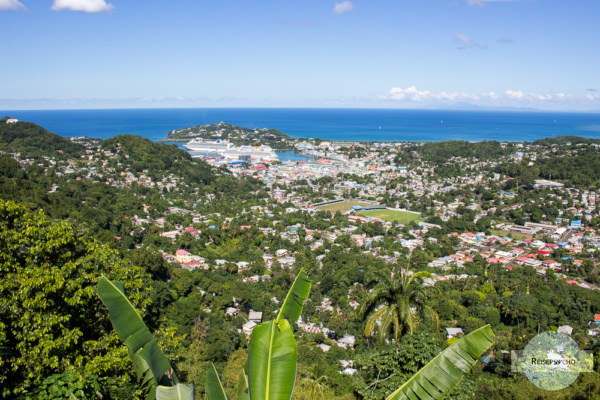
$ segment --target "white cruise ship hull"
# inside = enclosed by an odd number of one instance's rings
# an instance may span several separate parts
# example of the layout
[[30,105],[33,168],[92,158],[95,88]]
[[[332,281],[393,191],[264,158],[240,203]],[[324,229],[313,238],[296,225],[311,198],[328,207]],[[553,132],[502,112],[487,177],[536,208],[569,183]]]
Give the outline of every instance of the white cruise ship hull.
[[238,160],[243,156],[250,156],[252,161],[263,161],[267,162],[280,160],[277,155],[269,146],[260,146],[256,147],[250,146],[234,146],[229,142],[224,140],[220,141],[212,142],[195,139],[182,146],[190,151],[198,153],[217,154],[231,160]]

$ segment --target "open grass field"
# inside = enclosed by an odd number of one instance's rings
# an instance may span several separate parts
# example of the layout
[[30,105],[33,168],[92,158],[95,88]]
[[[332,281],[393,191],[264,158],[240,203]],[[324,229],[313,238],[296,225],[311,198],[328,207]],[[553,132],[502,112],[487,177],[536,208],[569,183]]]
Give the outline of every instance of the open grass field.
[[374,217],[383,220],[392,222],[396,221],[401,224],[405,224],[409,223],[413,221],[423,221],[418,214],[411,213],[407,212],[388,209],[383,210],[373,210],[365,211],[358,213],[358,215]]
[[343,213],[351,210],[353,206],[359,205],[365,207],[373,206],[373,204],[367,203],[362,201],[352,200],[348,200],[342,202],[331,204],[316,207],[316,209],[329,211],[334,213],[338,211]]
[[533,236],[522,233],[511,232],[504,230],[499,230],[491,229],[490,232],[493,236],[494,235],[502,237],[512,237],[513,239],[520,240],[524,240],[530,238],[534,238]]

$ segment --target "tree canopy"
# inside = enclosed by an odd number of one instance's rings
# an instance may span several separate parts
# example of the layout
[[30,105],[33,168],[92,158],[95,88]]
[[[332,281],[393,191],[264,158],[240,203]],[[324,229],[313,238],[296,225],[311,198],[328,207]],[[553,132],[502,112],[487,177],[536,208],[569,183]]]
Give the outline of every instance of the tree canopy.
[[41,212],[30,213],[22,206],[12,202],[0,200],[0,384],[3,398],[10,398],[40,384],[44,378],[56,373],[70,373],[84,376],[92,374],[106,377],[126,374],[129,369],[126,353],[111,328],[107,313],[94,292],[101,273],[122,281],[131,295],[132,302],[142,309],[147,305],[148,276],[141,268],[132,266],[122,260],[115,251],[97,242],[91,242],[78,235],[70,224],[52,222]]
[[36,124],[28,122],[18,122],[9,124],[4,123],[0,123],[0,149],[11,152],[26,152],[32,155],[58,156],[62,155],[74,155],[83,151],[84,147],[49,131]]

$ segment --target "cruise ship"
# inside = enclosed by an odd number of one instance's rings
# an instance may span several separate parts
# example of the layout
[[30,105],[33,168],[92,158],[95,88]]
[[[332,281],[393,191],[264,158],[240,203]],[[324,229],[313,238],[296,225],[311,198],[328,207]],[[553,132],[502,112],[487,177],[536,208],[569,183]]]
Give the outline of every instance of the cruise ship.
[[217,154],[231,160],[244,160],[249,156],[252,161],[268,162],[273,161],[279,161],[278,157],[275,151],[269,146],[264,145],[260,146],[250,146],[246,145],[242,146],[236,146],[226,140],[209,141],[197,138],[195,138],[184,145],[185,148],[193,152],[211,154]]
[[205,152],[214,153],[222,151],[227,149],[233,146],[233,144],[226,140],[209,141],[198,138],[194,138],[182,146],[191,151],[198,152]]

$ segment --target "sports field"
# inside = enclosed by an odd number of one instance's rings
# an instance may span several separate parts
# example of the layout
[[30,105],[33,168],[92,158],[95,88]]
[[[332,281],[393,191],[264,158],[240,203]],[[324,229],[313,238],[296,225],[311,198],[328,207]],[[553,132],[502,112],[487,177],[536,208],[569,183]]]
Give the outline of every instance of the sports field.
[[351,210],[353,206],[359,205],[365,207],[373,206],[373,204],[367,203],[362,201],[354,200],[349,200],[331,204],[315,207],[321,210],[330,211],[334,213],[338,211],[343,213]]
[[531,239],[534,237],[533,236],[522,233],[514,232],[510,232],[506,230],[497,230],[491,229],[490,232],[493,236],[494,235],[502,237],[512,237],[513,239],[520,240]]
[[385,221],[396,221],[399,223],[404,224],[409,223],[413,221],[420,221],[422,220],[418,214],[411,213],[407,212],[388,209],[384,209],[382,210],[373,210],[365,211],[358,213],[358,215],[367,216],[378,218]]

